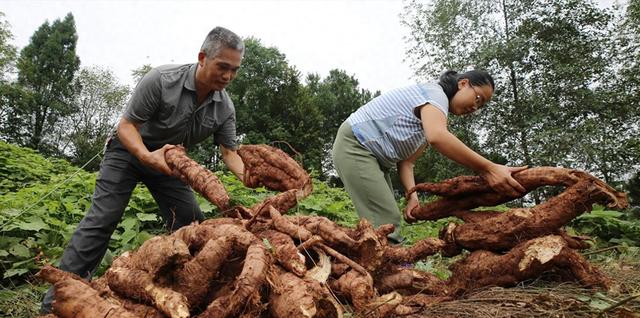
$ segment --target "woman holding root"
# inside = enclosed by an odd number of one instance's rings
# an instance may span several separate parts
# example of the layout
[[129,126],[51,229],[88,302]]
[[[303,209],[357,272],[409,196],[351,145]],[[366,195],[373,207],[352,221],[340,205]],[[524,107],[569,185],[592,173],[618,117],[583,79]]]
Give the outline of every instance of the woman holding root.
[[[376,227],[385,224],[393,224],[396,228],[389,238],[392,242],[399,243],[404,239],[400,236],[400,212],[394,197],[389,173],[393,165],[397,166],[401,182],[406,191],[415,186],[413,169],[416,160],[429,145],[450,159],[477,172],[496,191],[516,197],[526,190],[510,175],[527,167],[509,167],[491,162],[468,147],[447,130],[447,114],[460,115],[469,114],[483,107],[492,97],[494,90],[494,79],[485,71],[473,70],[460,74],[454,71],[446,71],[437,82],[418,84],[392,90],[375,98],[351,114],[339,128],[333,147],[332,155],[336,170],[352,200],[359,216],[368,220]],[[412,193],[403,214],[408,223],[416,221],[410,211],[419,204],[417,193]]]

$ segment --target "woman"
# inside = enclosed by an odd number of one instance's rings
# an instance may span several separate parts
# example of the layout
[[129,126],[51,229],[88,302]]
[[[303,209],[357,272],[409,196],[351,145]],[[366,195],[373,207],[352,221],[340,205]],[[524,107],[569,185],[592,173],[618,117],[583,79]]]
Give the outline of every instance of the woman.
[[[375,227],[385,224],[393,224],[397,229],[388,237],[392,242],[400,243],[400,213],[393,195],[389,172],[393,165],[397,165],[401,182],[406,192],[415,185],[413,170],[415,161],[429,145],[450,159],[477,172],[494,190],[517,197],[526,190],[510,175],[527,167],[509,167],[491,162],[469,148],[447,129],[447,114],[462,115],[474,112],[484,106],[492,97],[494,90],[494,79],[484,71],[473,70],[462,74],[452,71],[445,72],[437,82],[414,85],[392,90],[377,97],[351,114],[339,129],[333,147],[332,155],[336,170],[352,200],[359,216],[372,222]],[[408,222],[416,221],[410,211],[419,204],[417,194],[413,192],[403,213]]]

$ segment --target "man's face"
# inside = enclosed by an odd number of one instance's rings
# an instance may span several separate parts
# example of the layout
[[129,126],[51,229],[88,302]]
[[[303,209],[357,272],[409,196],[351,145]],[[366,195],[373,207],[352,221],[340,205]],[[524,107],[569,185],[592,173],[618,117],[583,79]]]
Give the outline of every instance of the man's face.
[[206,57],[203,52],[200,52],[198,56],[198,61],[200,69],[196,76],[197,80],[212,90],[219,91],[225,88],[236,76],[236,74],[241,65],[242,57],[241,51],[229,48],[225,48],[220,51],[218,55],[212,58]]

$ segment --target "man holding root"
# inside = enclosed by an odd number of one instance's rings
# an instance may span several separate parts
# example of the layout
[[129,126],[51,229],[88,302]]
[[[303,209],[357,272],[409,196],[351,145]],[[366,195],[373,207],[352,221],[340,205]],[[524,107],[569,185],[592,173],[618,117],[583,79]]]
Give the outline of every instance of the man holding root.
[[[100,263],[107,249],[110,237],[121,219],[130,197],[138,182],[144,182],[156,201],[169,229],[173,231],[194,221],[200,221],[205,218],[190,187],[171,174],[171,170],[165,160],[165,151],[173,145],[179,144],[190,147],[211,136],[220,147],[224,163],[241,181],[245,165],[236,152],[235,108],[224,88],[234,79],[241,64],[244,52],[244,43],[236,34],[222,27],[215,27],[206,37],[198,54],[198,62],[194,64],[161,66],[150,71],[139,82],[114,133],[107,142],[90,209],[79,224],[61,258],[60,269],[90,278]],[[50,313],[54,294],[52,286],[44,297],[41,312]]]

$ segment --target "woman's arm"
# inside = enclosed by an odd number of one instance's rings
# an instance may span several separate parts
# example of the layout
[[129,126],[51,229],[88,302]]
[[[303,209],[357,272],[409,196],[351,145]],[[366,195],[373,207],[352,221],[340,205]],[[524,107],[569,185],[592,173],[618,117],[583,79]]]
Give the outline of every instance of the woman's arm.
[[[398,162],[397,166],[399,174],[400,180],[403,186],[406,193],[415,186],[414,169],[415,163],[417,159],[423,154],[427,146],[426,144],[418,149],[412,156],[402,161]],[[407,204],[404,210],[404,215],[406,220],[410,222],[414,222],[415,218],[410,214],[410,211],[419,204],[418,196],[415,191],[407,200]]]
[[421,118],[426,138],[430,145],[438,151],[450,159],[462,165],[475,171],[482,176],[495,191],[515,197],[526,191],[510,174],[526,169],[528,167],[509,167],[493,163],[480,155],[468,147],[455,136],[448,131],[447,126],[446,118],[442,111],[431,105],[427,104],[420,109]]

